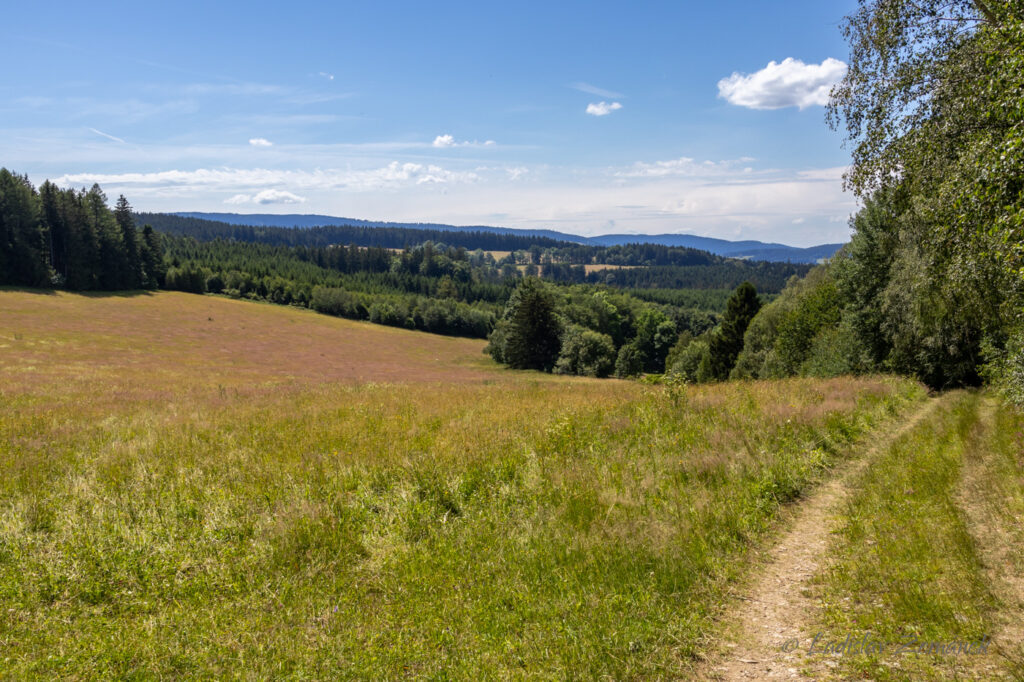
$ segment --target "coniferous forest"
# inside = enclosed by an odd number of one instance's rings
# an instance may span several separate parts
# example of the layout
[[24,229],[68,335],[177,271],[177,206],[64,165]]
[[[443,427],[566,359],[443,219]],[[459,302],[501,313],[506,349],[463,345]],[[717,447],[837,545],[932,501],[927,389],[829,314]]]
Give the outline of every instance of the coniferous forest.
[[109,208],[107,198],[97,184],[88,190],[61,189],[46,181],[37,191],[26,178],[0,167],[0,284],[40,287],[59,287],[74,290],[103,290],[107,291],[156,288],[163,284],[165,268],[160,238],[149,225],[137,230],[131,207],[122,195],[113,210]]

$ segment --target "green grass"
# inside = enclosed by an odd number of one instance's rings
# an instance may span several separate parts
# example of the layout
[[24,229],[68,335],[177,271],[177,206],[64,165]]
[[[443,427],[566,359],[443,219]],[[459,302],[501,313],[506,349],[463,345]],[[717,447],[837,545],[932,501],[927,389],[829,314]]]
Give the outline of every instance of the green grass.
[[[943,396],[934,411],[886,448],[864,473],[844,515],[844,521],[830,548],[831,563],[819,582],[819,593],[823,601],[823,641],[842,641],[848,633],[856,642],[865,636],[884,647],[881,652],[841,656],[841,668],[852,677],[885,680],[948,679],[990,679],[1014,669],[996,656],[998,645],[985,647],[987,655],[941,653],[929,643],[978,642],[999,638],[998,618],[1003,605],[993,592],[993,581],[985,571],[983,552],[991,542],[983,526],[972,522],[966,508],[986,504],[988,519],[1016,529],[1015,547],[1021,547],[1022,476],[1021,417],[1009,408],[992,404],[976,393],[957,392]],[[965,491],[964,462],[973,460],[978,466],[977,479]],[[985,421],[994,418],[1000,423],[994,428]],[[914,653],[924,644],[926,653]]]
[[[449,340],[315,316],[307,312],[177,294],[118,300],[0,292],[0,339],[7,382],[0,388],[0,633],[0,674],[9,678],[483,678],[685,678],[715,628],[727,591],[748,565],[750,548],[770,535],[779,509],[811,487],[856,439],[924,398],[913,382],[880,378],[741,383],[684,389],[503,371],[485,360],[472,340]],[[353,348],[403,380],[384,384],[350,380],[335,359]],[[430,349],[403,356],[395,350],[419,342]],[[447,367],[455,381],[434,380]]]

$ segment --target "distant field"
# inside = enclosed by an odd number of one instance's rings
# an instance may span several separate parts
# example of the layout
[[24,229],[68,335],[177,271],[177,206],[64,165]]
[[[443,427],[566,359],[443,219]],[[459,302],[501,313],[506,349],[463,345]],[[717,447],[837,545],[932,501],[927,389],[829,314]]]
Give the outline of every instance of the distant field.
[[286,382],[427,381],[481,381],[501,371],[483,355],[485,341],[426,334],[321,315],[301,309],[174,292],[152,294],[97,296],[51,292],[28,293],[0,291],[0,371],[4,372],[9,390],[38,390],[104,381],[144,383],[151,389],[174,389],[183,374],[211,385],[272,385]]
[[175,293],[101,296],[0,291],[0,635],[0,677],[86,678],[210,676],[256,678],[686,678],[718,628],[717,619],[755,544],[772,532],[780,507],[803,493],[863,435],[924,399],[913,382],[884,378],[780,381],[686,388],[549,376],[501,369],[482,354],[482,341],[441,337],[336,319],[285,307]]

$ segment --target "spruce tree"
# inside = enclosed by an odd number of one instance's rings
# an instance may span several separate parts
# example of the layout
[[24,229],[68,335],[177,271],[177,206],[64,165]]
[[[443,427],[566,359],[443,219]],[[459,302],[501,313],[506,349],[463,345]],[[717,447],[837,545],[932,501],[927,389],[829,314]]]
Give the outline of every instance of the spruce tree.
[[526,278],[517,288],[510,299],[506,309],[505,316],[508,322],[506,333],[504,357],[510,366],[517,369],[536,369],[550,372],[556,363],[560,350],[560,324],[555,312],[554,296],[538,278]]
[[139,250],[138,237],[134,221],[132,209],[124,195],[120,195],[115,206],[114,217],[120,231],[123,244],[124,263],[121,273],[120,288],[129,289],[138,289],[142,284],[142,263]]
[[720,328],[712,335],[709,345],[708,363],[707,370],[712,380],[725,380],[736,363],[737,358],[743,347],[744,334],[751,320],[761,307],[761,302],[753,285],[749,282],[744,282],[733,293],[728,300]]

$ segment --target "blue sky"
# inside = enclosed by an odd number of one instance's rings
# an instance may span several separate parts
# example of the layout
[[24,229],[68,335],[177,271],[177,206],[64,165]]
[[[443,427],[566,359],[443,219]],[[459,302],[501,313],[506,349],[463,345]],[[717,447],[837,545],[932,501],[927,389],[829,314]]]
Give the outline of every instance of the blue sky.
[[248,213],[321,213],[369,219],[544,227],[581,234],[683,232],[734,239],[749,238],[803,245],[846,239],[854,198],[842,192],[841,173],[850,159],[839,134],[827,129],[822,105],[829,85],[842,75],[847,53],[838,25],[855,2],[715,2],[324,3],[299,1],[287,3],[18,3],[7,6],[0,36],[10,66],[0,74],[0,165],[71,187],[100,183],[112,198],[123,192],[139,211],[197,210]]

